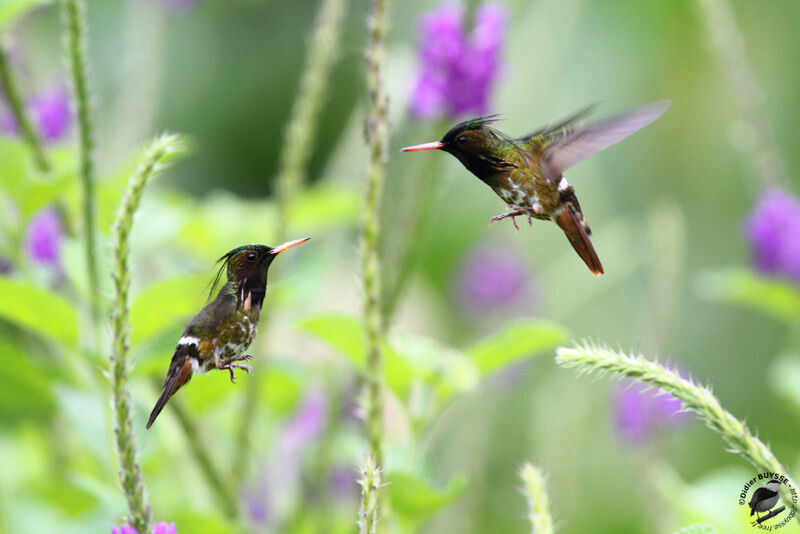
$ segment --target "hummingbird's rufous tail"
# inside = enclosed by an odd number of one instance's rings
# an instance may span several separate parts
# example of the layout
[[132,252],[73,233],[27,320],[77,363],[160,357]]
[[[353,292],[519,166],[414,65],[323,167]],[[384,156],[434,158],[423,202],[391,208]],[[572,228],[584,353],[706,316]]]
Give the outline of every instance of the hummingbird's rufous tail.
[[188,382],[191,378],[192,372],[191,363],[189,357],[186,357],[182,365],[171,366],[164,384],[162,392],[155,405],[150,415],[146,428],[149,429],[165,406],[170,397],[182,386]]
[[574,209],[570,203],[565,203],[558,209],[555,220],[558,225],[565,233],[574,249],[586,264],[593,274],[597,275],[604,274],[604,269],[592,244],[587,231],[588,228],[582,219],[582,215]]

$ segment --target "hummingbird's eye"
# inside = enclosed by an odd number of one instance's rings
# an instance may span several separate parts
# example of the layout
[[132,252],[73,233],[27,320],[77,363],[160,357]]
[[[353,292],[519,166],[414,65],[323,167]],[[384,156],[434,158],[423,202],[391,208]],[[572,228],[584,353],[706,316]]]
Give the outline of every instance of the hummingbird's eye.
[[464,145],[467,141],[467,140],[466,136],[462,135],[457,138],[456,141],[458,145]]
[[250,263],[254,263],[255,262],[257,258],[257,254],[254,252],[248,252],[246,255],[246,261]]

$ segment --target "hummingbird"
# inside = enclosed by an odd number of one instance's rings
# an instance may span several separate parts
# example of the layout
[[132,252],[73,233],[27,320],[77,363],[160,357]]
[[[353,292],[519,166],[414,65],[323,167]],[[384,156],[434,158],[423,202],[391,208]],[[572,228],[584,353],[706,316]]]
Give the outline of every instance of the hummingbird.
[[591,124],[581,125],[580,121],[591,111],[589,107],[553,125],[547,126],[521,138],[510,138],[490,126],[498,120],[496,115],[471,119],[455,125],[438,141],[402,148],[404,152],[440,149],[453,155],[470,171],[490,187],[508,205],[508,211],[490,219],[490,224],[510,217],[515,228],[519,229],[514,217],[527,216],[530,225],[532,218],[554,221],[564,232],[573,248],[595,275],[604,274],[604,269],[590,239],[591,231],[584,217],[574,189],[563,176],[564,171],[586,158],[620,141],[660,117],[669,106],[668,100],[649,104]]
[[273,248],[265,245],[249,244],[231,250],[218,260],[221,265],[211,286],[210,296],[225,269],[227,280],[214,300],[209,303],[190,321],[178,342],[171,360],[162,391],[150,415],[146,428],[149,429],[170,398],[197,373],[203,374],[213,369],[229,370],[231,383],[235,383],[234,368],[252,372],[252,367],[237,362],[249,360],[253,357],[244,353],[254,339],[266,289],[268,268],[279,253],[307,241],[307,237],[284,243]]

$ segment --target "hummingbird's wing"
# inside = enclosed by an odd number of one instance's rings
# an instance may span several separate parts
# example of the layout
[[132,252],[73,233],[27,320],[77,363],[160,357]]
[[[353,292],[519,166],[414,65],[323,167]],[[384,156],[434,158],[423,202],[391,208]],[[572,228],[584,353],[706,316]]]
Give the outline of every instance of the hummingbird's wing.
[[566,123],[561,129],[553,129],[541,135],[541,165],[543,176],[547,179],[554,182],[558,181],[565,170],[592,155],[618,142],[654,121],[664,113],[670,105],[668,100],[645,105],[616,116],[612,117],[584,126],[576,127],[573,121]]

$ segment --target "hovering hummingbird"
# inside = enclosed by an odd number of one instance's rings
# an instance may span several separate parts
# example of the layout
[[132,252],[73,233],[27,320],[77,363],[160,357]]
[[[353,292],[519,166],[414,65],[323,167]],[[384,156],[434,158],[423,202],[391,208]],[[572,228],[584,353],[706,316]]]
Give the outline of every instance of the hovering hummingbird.
[[249,360],[252,356],[243,354],[255,337],[257,325],[265,295],[268,269],[277,254],[308,240],[308,237],[284,243],[274,248],[263,245],[250,244],[233,249],[218,259],[222,264],[212,285],[212,293],[225,268],[228,281],[223,285],[215,299],[205,306],[189,323],[176,346],[161,393],[150,415],[146,428],[149,429],[172,395],[190,380],[193,373],[205,373],[212,369],[229,370],[231,382],[235,383],[234,369],[238,368],[252,373],[252,367],[237,362]]
[[564,232],[575,250],[595,275],[604,274],[602,265],[589,238],[591,231],[585,220],[574,189],[563,176],[563,172],[575,164],[634,133],[662,115],[669,106],[669,101],[655,102],[588,125],[577,124],[592,108],[587,108],[558,123],[517,139],[510,138],[489,126],[496,121],[496,116],[482,117],[459,123],[449,130],[440,141],[432,142],[403,148],[404,152],[438,149],[448,152],[460,160],[465,167],[493,189],[500,198],[507,203],[509,211],[491,218],[490,223],[510,217],[517,230],[516,216],[527,216],[530,225],[532,218],[555,221]]

